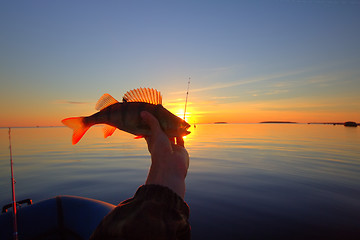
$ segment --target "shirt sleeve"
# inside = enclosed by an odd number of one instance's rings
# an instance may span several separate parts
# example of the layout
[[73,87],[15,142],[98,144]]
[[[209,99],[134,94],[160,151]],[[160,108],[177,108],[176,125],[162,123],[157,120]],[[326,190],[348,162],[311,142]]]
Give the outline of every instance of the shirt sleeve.
[[90,238],[90,240],[111,239],[111,240],[120,239],[132,240],[143,239],[147,239],[168,240],[173,239],[186,240],[190,239],[190,225],[188,221],[189,215],[189,208],[182,198],[170,189],[166,187],[158,185],[142,185],[137,191],[133,197],[122,202],[107,215],[100,223]]

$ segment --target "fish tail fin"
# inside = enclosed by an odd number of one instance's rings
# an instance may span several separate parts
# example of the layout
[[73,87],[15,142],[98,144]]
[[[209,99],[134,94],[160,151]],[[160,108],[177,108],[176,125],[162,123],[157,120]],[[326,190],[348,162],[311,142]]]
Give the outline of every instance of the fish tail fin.
[[90,127],[91,126],[86,126],[83,122],[84,117],[73,117],[71,118],[67,118],[62,120],[62,123],[67,126],[73,129],[73,131],[72,144],[74,145],[79,142],[79,141],[86,132]]

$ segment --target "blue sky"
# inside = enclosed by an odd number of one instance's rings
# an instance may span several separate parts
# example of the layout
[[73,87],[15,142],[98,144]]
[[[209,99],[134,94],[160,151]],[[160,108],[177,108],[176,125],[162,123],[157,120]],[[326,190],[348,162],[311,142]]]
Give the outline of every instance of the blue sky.
[[1,29],[0,50],[1,107],[4,115],[0,121],[0,126],[25,124],[24,119],[31,125],[56,125],[63,117],[93,113],[95,103],[102,94],[107,92],[120,100],[125,91],[140,87],[154,87],[162,92],[165,106],[172,108],[184,102],[188,78],[191,77],[189,108],[200,122],[223,120],[234,122],[255,122],[279,116],[278,120],[321,121],[360,120],[359,92],[360,88],[360,1],[279,0],[218,1],[0,1],[0,25]]

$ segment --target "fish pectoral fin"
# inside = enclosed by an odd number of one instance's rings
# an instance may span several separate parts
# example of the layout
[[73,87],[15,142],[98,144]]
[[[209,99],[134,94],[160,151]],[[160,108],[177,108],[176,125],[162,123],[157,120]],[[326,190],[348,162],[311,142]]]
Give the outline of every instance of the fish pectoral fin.
[[118,103],[118,101],[109,94],[107,93],[105,93],[98,101],[95,107],[95,109],[99,111],[107,107],[116,103]]
[[123,98],[123,102],[143,102],[153,104],[155,105],[162,104],[162,98],[160,92],[155,89],[149,88],[139,88],[137,89],[136,89],[126,92]]
[[79,142],[79,141],[86,132],[90,127],[91,126],[86,126],[83,122],[84,117],[73,117],[71,118],[67,118],[62,120],[62,123],[67,126],[73,129],[73,131],[72,144],[74,145]]
[[117,128],[110,125],[105,125],[103,129],[104,134],[104,138],[106,138],[112,135],[116,129]]
[[137,136],[135,136],[134,139],[138,139],[145,138],[145,136],[141,135]]

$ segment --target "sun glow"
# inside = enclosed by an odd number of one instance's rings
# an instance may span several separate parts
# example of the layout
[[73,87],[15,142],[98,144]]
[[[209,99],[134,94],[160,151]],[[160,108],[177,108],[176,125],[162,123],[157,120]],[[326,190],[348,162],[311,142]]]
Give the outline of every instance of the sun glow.
[[191,125],[193,125],[195,123],[195,119],[191,111],[190,110],[185,113],[185,119],[184,118],[184,109],[180,109],[180,108],[175,111],[174,110],[174,114],[180,118],[185,120],[188,123]]

